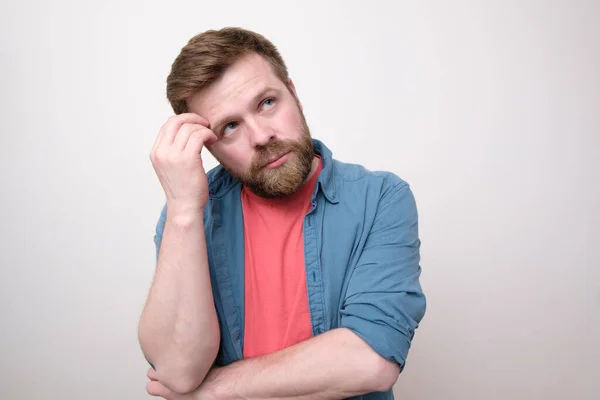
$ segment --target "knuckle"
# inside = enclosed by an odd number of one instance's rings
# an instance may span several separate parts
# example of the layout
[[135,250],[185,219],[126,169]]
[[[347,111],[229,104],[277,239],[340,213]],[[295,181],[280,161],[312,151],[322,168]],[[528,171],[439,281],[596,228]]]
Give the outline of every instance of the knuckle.
[[166,158],[167,158],[164,150],[162,149],[160,149],[155,153],[154,158],[155,162],[160,163],[158,164],[163,164],[167,161]]
[[198,140],[199,136],[200,138],[202,134],[202,129],[194,129],[194,130],[190,132],[190,140]]
[[169,164],[173,165],[176,164],[180,161],[180,154],[176,152],[170,152],[166,158],[166,162]]
[[187,122],[184,122],[180,128],[180,131],[185,131],[189,130],[193,128],[195,124]]
[[165,133],[171,130],[176,126],[181,123],[181,116],[179,115],[174,115],[169,117],[163,126],[163,129]]
[[202,135],[206,128],[201,126],[197,126],[192,133],[193,135],[197,136]]

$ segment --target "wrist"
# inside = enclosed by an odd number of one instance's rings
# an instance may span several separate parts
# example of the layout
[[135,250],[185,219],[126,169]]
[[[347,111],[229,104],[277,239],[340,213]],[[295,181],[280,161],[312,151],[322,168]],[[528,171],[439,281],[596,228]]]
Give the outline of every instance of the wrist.
[[203,218],[204,206],[196,204],[185,204],[173,202],[167,200],[167,216],[178,219],[184,219]]
[[204,220],[203,214],[204,210],[203,209],[181,208],[171,207],[167,204],[167,220],[172,224],[184,228],[193,226],[199,224],[203,224]]

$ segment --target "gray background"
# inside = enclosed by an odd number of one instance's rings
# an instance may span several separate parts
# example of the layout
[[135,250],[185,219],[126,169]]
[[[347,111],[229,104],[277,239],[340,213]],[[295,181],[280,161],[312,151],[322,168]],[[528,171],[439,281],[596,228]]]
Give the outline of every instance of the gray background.
[[421,218],[423,285],[428,297],[428,312],[416,336],[406,369],[396,385],[397,398],[418,400],[457,399],[598,399],[600,395],[600,227],[600,21],[600,1],[300,1],[296,2],[140,1],[8,1],[3,1],[0,16],[1,209],[0,294],[0,399],[145,399],[146,365],[136,340],[137,321],[153,275],[154,261],[153,230],[165,197],[147,158],[158,130],[172,112],[165,98],[165,79],[175,56],[190,37],[204,30],[232,25],[258,30],[276,43],[288,64],[314,136],[325,141],[338,159],[396,172],[413,186]]

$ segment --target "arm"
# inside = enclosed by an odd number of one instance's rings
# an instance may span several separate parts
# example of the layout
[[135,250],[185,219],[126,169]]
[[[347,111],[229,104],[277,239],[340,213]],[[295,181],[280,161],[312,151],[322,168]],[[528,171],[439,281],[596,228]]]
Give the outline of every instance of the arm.
[[[425,313],[425,298],[419,283],[420,270],[416,204],[411,191],[405,183],[387,186],[381,195],[377,212],[359,260],[352,273],[344,302],[341,309],[341,327],[275,353],[234,363],[226,367],[212,370],[199,388],[190,398],[199,399],[263,399],[278,398],[301,399],[339,399],[377,391],[388,391],[396,381],[400,368],[404,366],[414,332]],[[169,394],[150,372],[149,393],[169,398]]]
[[141,347],[146,358],[156,369],[157,377],[170,389],[179,393],[189,392],[198,387],[211,367],[218,351],[220,334],[213,299],[208,266],[203,217],[203,210],[208,197],[206,177],[199,154],[203,144],[215,135],[205,127],[206,123],[201,117],[188,114],[183,114],[169,120],[162,129],[151,155],[154,167],[167,196],[167,207],[163,212],[157,228],[156,241],[158,256],[154,279],[139,323],[138,334]]
[[393,175],[380,195],[377,212],[357,264],[352,274],[341,312],[341,326],[348,328],[362,338],[380,355],[404,367],[415,332],[426,311],[426,299],[420,284],[420,240],[418,234],[418,216],[414,196],[408,184]]
[[414,333],[425,312],[426,302],[419,282],[420,266],[418,228],[416,203],[408,184],[393,177],[382,191],[375,216],[359,259],[351,275],[345,299],[341,308],[341,327],[274,354],[233,364],[208,375],[206,382],[207,389],[219,387],[218,395],[239,394],[241,398],[274,398],[339,399],[376,391],[388,391],[396,381],[400,368],[404,366]]
[[142,349],[147,359],[155,366],[161,381],[174,392],[185,393],[191,391],[198,386],[210,368],[216,356],[219,345],[219,330],[212,295],[207,258],[202,215],[194,216],[171,216],[167,214],[154,280],[139,323],[139,338]]
[[[198,400],[219,399],[279,399],[283,398],[296,400],[335,399],[347,398],[376,391],[388,391],[397,380],[399,369],[397,364],[385,359],[373,351],[369,345],[349,330],[341,328],[329,331],[313,338],[269,355],[243,360],[222,368],[216,368],[211,371],[202,384],[189,398]],[[163,397],[167,399],[176,398],[157,381],[151,370],[149,375],[152,380],[148,388],[150,394]]]

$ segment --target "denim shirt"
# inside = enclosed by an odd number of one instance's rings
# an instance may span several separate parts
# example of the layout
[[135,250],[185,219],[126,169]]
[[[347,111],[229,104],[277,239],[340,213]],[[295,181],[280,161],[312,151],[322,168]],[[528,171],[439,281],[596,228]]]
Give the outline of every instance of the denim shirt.
[[[343,163],[332,158],[332,153],[321,141],[313,140],[315,151],[322,159],[322,170],[318,178],[312,198],[310,211],[305,215],[303,229],[306,278],[310,318],[314,336],[335,328],[347,328],[363,339],[380,355],[399,364],[403,369],[415,330],[425,313],[426,301],[419,282],[420,264],[417,209],[413,195],[407,183],[390,172],[372,172],[359,165]],[[244,329],[244,232],[241,201],[241,183],[219,166],[208,172],[209,200],[205,208],[204,219],[210,277],[222,340],[215,364],[224,366],[243,358]],[[166,216],[166,204],[156,227],[155,244],[158,257]],[[392,390],[356,396],[352,399],[394,399]]]

